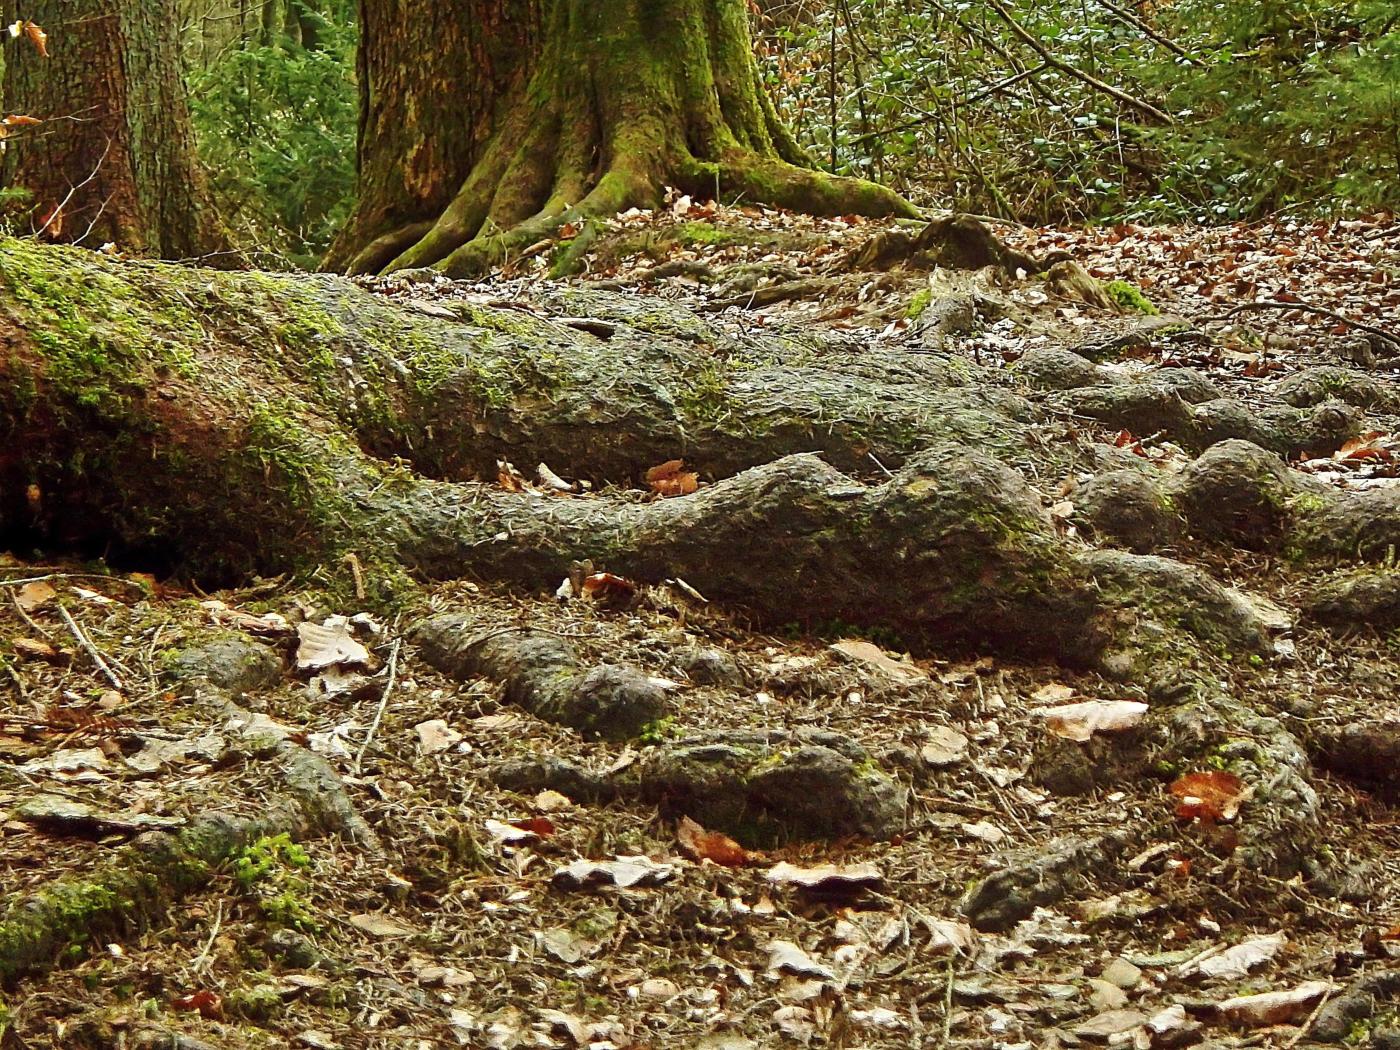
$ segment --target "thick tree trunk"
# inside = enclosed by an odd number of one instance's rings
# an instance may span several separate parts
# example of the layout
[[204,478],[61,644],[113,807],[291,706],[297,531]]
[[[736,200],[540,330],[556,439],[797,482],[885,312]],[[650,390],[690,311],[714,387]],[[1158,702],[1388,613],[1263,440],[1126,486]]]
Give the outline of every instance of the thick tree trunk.
[[696,195],[733,197],[819,213],[912,214],[907,202],[872,184],[813,173],[758,82],[744,0],[542,0],[506,5],[494,0],[474,0],[431,15],[404,11],[396,0],[362,0],[361,76],[364,94],[360,147],[361,184],[358,210],[328,260],[329,267],[361,272],[435,265],[452,274],[474,273],[572,221],[656,203],[665,184]]
[[195,160],[193,134],[181,72],[177,14],[173,0],[41,0],[22,4],[7,0],[0,7],[6,25],[21,18],[39,23],[48,32],[48,59],[27,45],[11,47],[7,55],[4,93],[9,110],[29,114],[45,122],[9,136],[4,163],[4,185],[32,193],[34,226],[51,239],[97,246],[109,241],[128,251],[170,258],[191,257],[227,247],[207,204],[204,180]]

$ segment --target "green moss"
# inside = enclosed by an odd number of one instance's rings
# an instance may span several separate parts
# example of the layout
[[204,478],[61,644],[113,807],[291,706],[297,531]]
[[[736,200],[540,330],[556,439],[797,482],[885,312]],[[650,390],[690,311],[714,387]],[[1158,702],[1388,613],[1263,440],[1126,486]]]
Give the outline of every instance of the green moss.
[[[94,264],[90,253],[39,246],[16,240],[0,241],[0,284],[20,307],[21,315],[30,314],[35,345],[43,357],[43,381],[50,384],[75,408],[112,420],[126,421],[150,384],[169,372],[193,373],[194,363],[190,347],[198,345],[204,333],[190,311],[179,299],[179,288],[157,285],[139,292],[131,283]],[[19,396],[31,402],[37,394],[31,377]]]
[[729,229],[709,223],[692,221],[680,224],[677,228],[677,237],[679,242],[686,247],[698,247],[715,246],[747,241],[744,232]]
[[922,288],[911,297],[906,312],[907,319],[918,320],[933,302],[933,294],[931,288]]
[[1160,311],[1135,284],[1121,280],[1116,280],[1105,284],[1104,289],[1111,299],[1122,309],[1152,316],[1158,315]]

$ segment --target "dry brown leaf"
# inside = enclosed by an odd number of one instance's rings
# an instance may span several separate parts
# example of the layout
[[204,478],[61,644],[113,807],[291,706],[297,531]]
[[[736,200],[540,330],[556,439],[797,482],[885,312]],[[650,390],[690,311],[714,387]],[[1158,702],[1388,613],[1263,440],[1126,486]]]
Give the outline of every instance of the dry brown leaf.
[[1241,804],[1250,793],[1241,778],[1229,772],[1216,770],[1186,774],[1170,785],[1170,793],[1179,800],[1175,813],[1179,819],[1188,820],[1198,819],[1209,822],[1232,819],[1237,813]]
[[410,936],[418,932],[415,928],[389,915],[381,913],[361,913],[349,916],[349,922],[358,929],[372,936],[383,938],[390,938]]
[[1298,1020],[1331,991],[1332,985],[1325,981],[1310,981],[1289,990],[1236,997],[1217,1003],[1216,1015],[1223,1023],[1243,1027],[1262,1027],[1285,1024]]
[[927,673],[907,659],[895,659],[874,643],[858,639],[844,639],[829,646],[833,651],[851,660],[877,668],[895,678],[905,681],[911,681],[927,678]]
[[605,601],[620,602],[629,600],[636,594],[637,588],[633,582],[615,574],[601,571],[588,576],[583,580],[582,589],[583,596],[595,601]]
[[728,836],[716,831],[709,831],[688,817],[682,816],[677,826],[677,840],[683,851],[697,861],[708,860],[723,867],[742,867],[761,859],[761,854],[752,853]]
[[57,590],[47,582],[41,580],[29,583],[19,588],[16,594],[16,601],[20,608],[27,613],[32,612],[56,598]]
[[43,660],[51,662],[59,662],[62,658],[62,654],[53,646],[42,640],[22,637],[13,639],[11,644],[16,654],[22,658]]

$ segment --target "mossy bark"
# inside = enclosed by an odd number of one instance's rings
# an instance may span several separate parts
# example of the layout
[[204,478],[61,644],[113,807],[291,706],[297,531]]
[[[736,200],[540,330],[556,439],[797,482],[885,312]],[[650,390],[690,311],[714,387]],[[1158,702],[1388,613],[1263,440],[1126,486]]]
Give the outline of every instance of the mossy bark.
[[4,94],[8,111],[33,115],[44,123],[10,133],[4,155],[3,184],[31,194],[33,228],[49,239],[96,247],[108,242],[132,252],[168,258],[186,258],[224,250],[229,245],[208,203],[205,180],[195,158],[193,130],[180,66],[179,17],[174,0],[38,0],[22,3],[5,0],[0,9],[5,25],[21,19],[36,22],[48,32],[48,58],[23,39],[12,44],[6,53]]
[[478,0],[431,17],[399,11],[397,0],[363,0],[360,72],[365,89],[360,141],[360,196],[357,211],[327,260],[329,268],[365,272],[434,265],[455,276],[474,273],[576,221],[655,203],[666,184],[697,195],[739,198],[819,213],[913,214],[903,199],[871,183],[814,172],[780,121],[758,78],[743,0],[538,0],[509,6]]

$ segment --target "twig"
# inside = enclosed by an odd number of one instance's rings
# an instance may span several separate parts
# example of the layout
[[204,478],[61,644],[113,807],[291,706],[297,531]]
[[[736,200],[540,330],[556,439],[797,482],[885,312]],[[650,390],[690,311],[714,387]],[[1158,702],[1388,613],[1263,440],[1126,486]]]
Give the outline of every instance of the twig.
[[1150,104],[1104,82],[1054,55],[1032,34],[1022,26],[998,0],[988,0],[988,6],[999,15],[1017,37],[1034,51],[1048,64],[1148,116],[1159,123],[1167,125],[1175,124],[1175,120],[1168,114]]
[[943,1015],[943,1033],[941,1045],[945,1047],[951,1046],[952,1005],[955,973],[956,949],[948,958],[947,977],[944,992]]
[[123,683],[107,663],[100,652],[87,636],[62,603],[58,603],[58,608],[60,615],[78,643],[82,647],[116,691],[124,691]]
[[1269,309],[1285,311],[1296,310],[1320,315],[1361,331],[1375,335],[1400,349],[1400,336],[1395,335],[1377,326],[1354,320],[1328,308],[1300,302],[1285,302],[1266,300],[1261,300],[1241,304],[1231,309],[1222,315],[1213,315],[1198,319],[1203,322],[1228,321],[1244,312]]
[[354,771],[357,776],[360,772],[363,758],[375,735],[385,713],[396,679],[398,658],[402,640],[396,639],[391,650],[388,668],[388,677],[374,718],[363,742],[355,758]]
[[223,902],[219,901],[215,920],[208,938],[199,955],[192,964],[192,972],[197,975],[205,965],[217,937],[221,931],[223,915]]
[[26,611],[16,597],[12,596],[12,602],[16,611],[25,624],[31,629],[47,640],[51,641],[53,637],[52,633],[36,622]]

